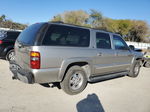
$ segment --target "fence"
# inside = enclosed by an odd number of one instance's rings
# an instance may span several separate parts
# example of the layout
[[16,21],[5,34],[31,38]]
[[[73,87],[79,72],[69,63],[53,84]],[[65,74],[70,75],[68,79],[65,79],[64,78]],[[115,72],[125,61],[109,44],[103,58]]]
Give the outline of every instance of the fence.
[[139,42],[141,43],[135,42],[131,42],[127,41],[125,42],[129,45],[134,45],[136,49],[137,48],[142,49],[146,49],[150,48],[150,43],[143,43]]

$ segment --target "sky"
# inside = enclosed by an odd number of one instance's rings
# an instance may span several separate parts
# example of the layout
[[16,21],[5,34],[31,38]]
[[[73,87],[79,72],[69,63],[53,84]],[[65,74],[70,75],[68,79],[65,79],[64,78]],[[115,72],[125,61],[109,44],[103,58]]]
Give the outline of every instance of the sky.
[[0,0],[0,15],[4,14],[8,17],[7,18],[12,20],[16,22],[27,24],[31,24],[39,22],[44,22],[49,20],[54,16],[58,14],[65,12],[63,11],[79,10],[83,10],[89,12],[91,8],[92,9],[95,9],[99,11],[104,15],[102,16],[108,17],[114,19],[126,19],[139,20],[143,20],[149,23],[150,25],[150,0]]

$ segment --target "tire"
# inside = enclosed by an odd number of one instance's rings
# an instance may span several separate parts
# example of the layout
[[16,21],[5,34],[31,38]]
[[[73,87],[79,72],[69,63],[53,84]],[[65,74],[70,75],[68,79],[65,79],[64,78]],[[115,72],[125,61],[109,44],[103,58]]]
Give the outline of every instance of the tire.
[[144,63],[144,67],[145,67],[149,68],[150,66],[150,60],[148,60]]
[[7,55],[6,56],[6,60],[9,61],[14,61],[15,59],[15,53],[13,48],[12,50],[8,51]]
[[134,62],[133,66],[132,66],[128,75],[129,77],[133,77],[133,78],[138,76],[140,71],[141,64],[140,61],[138,61],[138,60]]
[[70,95],[75,95],[83,91],[85,88],[87,84],[87,79],[86,74],[83,69],[79,66],[74,66],[70,67],[65,75],[64,79],[60,84],[60,85],[64,92]]

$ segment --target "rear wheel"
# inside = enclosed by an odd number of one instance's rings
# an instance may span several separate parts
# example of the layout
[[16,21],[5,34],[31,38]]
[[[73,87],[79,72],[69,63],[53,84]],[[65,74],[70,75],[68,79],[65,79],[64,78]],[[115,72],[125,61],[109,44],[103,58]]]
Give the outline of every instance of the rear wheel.
[[140,61],[138,60],[135,62],[134,63],[128,75],[128,76],[133,77],[137,77],[140,71],[140,66],[141,68]]
[[12,50],[8,51],[7,55],[6,56],[6,60],[10,61],[14,61],[15,59],[15,53],[13,48]]
[[65,92],[68,94],[73,95],[77,94],[83,91],[85,88],[87,84],[87,80],[86,75],[83,69],[79,66],[73,66],[70,68],[69,69],[66,74],[64,80],[60,83],[61,87],[64,91]]

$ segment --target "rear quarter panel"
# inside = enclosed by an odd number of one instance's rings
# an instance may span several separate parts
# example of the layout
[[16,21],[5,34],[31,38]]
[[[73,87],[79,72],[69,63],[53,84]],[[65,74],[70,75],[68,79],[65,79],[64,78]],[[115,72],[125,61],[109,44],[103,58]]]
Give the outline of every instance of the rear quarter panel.
[[69,59],[73,59],[76,60],[76,58],[83,60],[81,59],[83,58],[87,58],[91,60],[93,60],[94,54],[96,54],[91,52],[95,52],[92,48],[88,48],[74,47],[61,47],[47,46],[43,46],[37,47],[39,46],[35,46],[31,49],[34,51],[40,52],[41,58],[41,69],[56,68],[60,68],[63,62],[64,61]]

